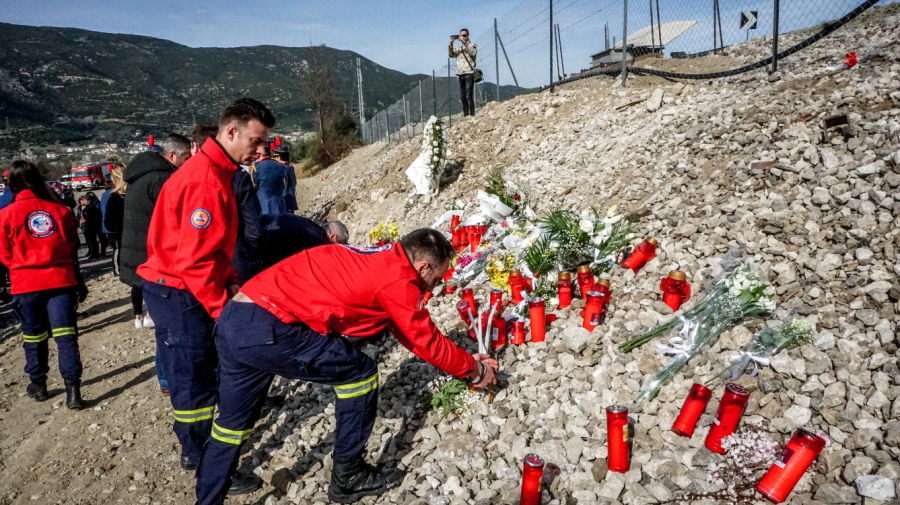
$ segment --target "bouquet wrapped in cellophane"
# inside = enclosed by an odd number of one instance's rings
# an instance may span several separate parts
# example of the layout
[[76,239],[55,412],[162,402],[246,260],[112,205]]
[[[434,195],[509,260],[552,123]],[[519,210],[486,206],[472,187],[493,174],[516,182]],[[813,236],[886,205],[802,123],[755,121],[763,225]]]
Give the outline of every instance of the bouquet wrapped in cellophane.
[[713,285],[710,293],[692,309],[647,333],[620,344],[619,348],[621,352],[629,352],[670,331],[677,328],[680,335],[669,340],[668,345],[657,344],[661,354],[671,355],[672,359],[648,380],[639,396],[638,401],[649,401],[657,395],[661,387],[671,381],[690,359],[709,348],[721,334],[747,319],[774,311],[774,303],[765,292],[769,286],[750,267],[746,265],[735,270]]
[[813,342],[816,334],[813,325],[804,319],[795,318],[787,322],[777,329],[767,327],[757,332],[746,346],[744,351],[730,359],[731,364],[722,369],[719,373],[705,383],[709,385],[730,373],[730,381],[736,381],[740,375],[752,363],[753,369],[749,376],[754,377],[758,374],[759,366],[769,366],[770,361],[768,357],[776,355],[783,350],[787,350],[805,345]]

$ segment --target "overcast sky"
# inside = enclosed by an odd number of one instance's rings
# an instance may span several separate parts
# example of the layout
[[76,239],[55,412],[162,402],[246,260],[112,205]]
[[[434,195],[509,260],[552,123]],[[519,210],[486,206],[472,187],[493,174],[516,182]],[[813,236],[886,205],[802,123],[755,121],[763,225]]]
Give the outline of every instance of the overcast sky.
[[158,0],[150,3],[129,0],[3,0],[0,4],[0,22],[39,26],[72,27],[114,33],[126,33],[156,37],[195,47],[226,47],[270,44],[285,46],[307,46],[311,43],[355,51],[384,66],[408,73],[428,73],[446,59],[446,46],[450,35],[465,26],[476,32],[486,31],[492,24],[494,17],[504,14],[521,0],[459,0],[449,1],[383,0],[313,0],[297,1],[275,0],[260,2],[229,0]]

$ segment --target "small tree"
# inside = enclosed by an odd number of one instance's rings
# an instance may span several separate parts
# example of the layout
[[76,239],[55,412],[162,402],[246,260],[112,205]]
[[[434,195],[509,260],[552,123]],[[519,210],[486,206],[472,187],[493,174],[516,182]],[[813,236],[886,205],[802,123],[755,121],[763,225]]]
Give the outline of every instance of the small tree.
[[330,66],[326,60],[326,55],[323,47],[311,47],[304,66],[299,72],[299,79],[301,87],[315,109],[318,130],[323,140],[329,128],[340,116],[344,108],[344,102],[337,89],[337,83]]

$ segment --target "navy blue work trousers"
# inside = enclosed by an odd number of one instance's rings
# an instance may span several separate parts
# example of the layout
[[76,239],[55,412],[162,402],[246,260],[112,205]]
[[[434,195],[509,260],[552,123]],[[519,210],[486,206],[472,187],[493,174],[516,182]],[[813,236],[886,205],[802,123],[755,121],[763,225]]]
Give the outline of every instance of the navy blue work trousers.
[[173,428],[182,448],[182,455],[195,464],[199,464],[203,446],[210,434],[216,401],[216,376],[218,361],[213,335],[214,321],[200,302],[191,294],[185,291],[144,281],[142,288],[145,302],[156,326],[157,351],[164,354],[162,362],[168,384],[175,420]]
[[375,361],[354,347],[343,337],[317,333],[304,324],[285,324],[257,304],[228,301],[217,322],[216,339],[220,362],[219,397],[219,412],[198,469],[196,491],[198,505],[221,505],[231,484],[231,477],[238,464],[241,446],[249,437],[258,418],[270,385],[275,375],[334,386],[336,395],[335,415],[336,420],[334,460],[345,462],[361,455],[372,430],[377,412],[377,397],[378,375]]
[[49,370],[48,357],[48,338],[52,338],[57,344],[59,369],[65,384],[79,385],[83,370],[77,338],[76,313],[78,301],[76,286],[20,294],[13,296],[13,308],[22,326],[26,363],[25,370],[34,384],[45,384]]

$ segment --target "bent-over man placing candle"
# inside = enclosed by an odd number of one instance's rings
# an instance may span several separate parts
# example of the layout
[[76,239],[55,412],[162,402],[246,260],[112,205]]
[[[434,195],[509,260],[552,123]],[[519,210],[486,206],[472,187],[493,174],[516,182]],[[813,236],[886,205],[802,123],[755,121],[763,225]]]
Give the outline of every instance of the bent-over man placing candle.
[[241,444],[249,438],[274,375],[332,385],[336,391],[334,464],[328,494],[332,501],[349,504],[365,496],[381,494],[400,483],[404,474],[398,469],[377,469],[365,462],[363,451],[376,419],[378,375],[376,362],[338,335],[372,336],[388,328],[402,345],[427,362],[456,377],[468,378],[478,389],[496,383],[497,362],[482,354],[471,355],[446,338],[436,327],[425,308],[426,294],[432,292],[448,269],[453,250],[446,238],[434,229],[417,229],[398,241],[378,248],[361,248],[345,245],[320,246],[289,257],[250,280],[222,311],[217,324],[216,341],[220,361],[219,410],[197,472],[197,497],[199,505],[222,505],[229,487],[231,476],[238,464]]

